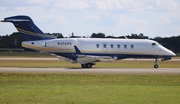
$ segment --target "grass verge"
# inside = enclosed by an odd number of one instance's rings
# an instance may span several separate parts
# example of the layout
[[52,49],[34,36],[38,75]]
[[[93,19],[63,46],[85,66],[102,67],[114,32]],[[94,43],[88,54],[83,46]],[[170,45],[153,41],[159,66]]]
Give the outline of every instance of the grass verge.
[[149,103],[164,104],[179,104],[180,100],[180,75],[176,74],[157,75],[149,74],[148,75],[144,74],[95,74],[61,74],[53,73],[49,74],[39,73],[0,73],[0,104],[14,103],[25,104],[23,103],[30,104],[34,103],[43,104],[50,104],[54,103],[69,104],[118,104],[118,103],[129,104],[135,103],[142,104],[146,103],[151,104]]
[[[44,53],[38,52],[14,52],[8,51],[6,52],[0,52],[0,57],[5,58],[3,57],[8,57],[6,58],[11,57],[47,57],[45,58],[53,57],[51,58],[56,57],[51,55],[51,54],[43,52]],[[176,59],[180,59],[180,54],[177,54],[177,56],[171,58]]]
[[48,53],[32,52],[13,52],[9,51],[11,52],[0,52],[0,56],[1,58],[8,57],[6,58],[11,57],[44,57],[48,58],[51,57],[55,57],[53,56]]

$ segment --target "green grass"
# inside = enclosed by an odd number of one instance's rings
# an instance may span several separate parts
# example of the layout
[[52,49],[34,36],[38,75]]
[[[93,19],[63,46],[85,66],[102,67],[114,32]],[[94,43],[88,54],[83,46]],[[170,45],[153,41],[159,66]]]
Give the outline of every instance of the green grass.
[[[179,104],[180,100],[180,75],[178,74],[122,74],[95,74],[63,73],[14,73],[0,73],[0,104],[30,104],[34,103],[43,104],[90,104],[133,104],[131,103],[140,104],[175,104]],[[0,67],[27,67],[52,68],[56,67],[71,68],[81,68],[79,64],[73,64],[59,60],[58,61],[54,60],[0,60]],[[119,60],[121,61],[107,62],[101,62],[94,66],[94,68],[152,68],[154,63],[153,61],[139,61],[141,60],[133,61],[129,61]],[[52,57],[47,54],[27,53],[21,55],[21,53],[16,54],[12,53],[5,55],[0,53],[0,57]],[[180,68],[180,65],[178,61],[166,61],[162,62],[159,62],[160,68]]]
[[[0,58],[5,57],[45,57],[43,58],[48,57],[46,58],[52,57],[52,58],[56,56],[53,56],[48,53],[34,52],[16,52],[8,51],[6,52],[0,52]],[[176,59],[180,59],[180,54],[177,54],[177,56],[172,58]]]
[[[61,60],[0,60],[0,67],[22,67],[27,68],[25,67],[36,68],[81,68],[80,64],[72,64],[68,62],[65,62]],[[139,61],[141,60],[136,61],[132,61],[118,60],[120,61],[108,62],[102,62],[96,63],[96,65],[92,67],[95,68],[153,68],[154,64],[154,62],[152,61]],[[159,67],[162,68],[180,68],[180,66],[179,61],[162,61],[164,62],[159,61]]]
[[43,104],[50,104],[54,103],[59,104],[120,104],[118,103],[125,104],[130,104],[134,103],[143,104],[152,104],[156,103],[161,104],[179,104],[180,100],[180,75],[178,74],[155,75],[147,74],[101,74],[59,74],[55,73],[47,74],[42,73],[37,74],[29,73],[0,73],[0,104],[7,104],[15,103],[24,104],[28,103],[30,104],[34,103]]
[[32,52],[13,52],[9,51],[11,52],[0,52],[0,58],[7,57],[44,57],[48,58],[51,57],[55,57],[53,56],[48,53]]

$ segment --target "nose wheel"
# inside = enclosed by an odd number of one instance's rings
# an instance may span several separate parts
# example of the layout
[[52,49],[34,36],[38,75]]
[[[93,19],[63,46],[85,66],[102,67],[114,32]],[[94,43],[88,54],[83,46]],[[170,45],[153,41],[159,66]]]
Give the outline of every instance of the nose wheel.
[[159,66],[156,64],[155,63],[154,68],[158,68]]
[[159,67],[158,64],[158,59],[157,58],[155,59],[154,68],[158,68]]

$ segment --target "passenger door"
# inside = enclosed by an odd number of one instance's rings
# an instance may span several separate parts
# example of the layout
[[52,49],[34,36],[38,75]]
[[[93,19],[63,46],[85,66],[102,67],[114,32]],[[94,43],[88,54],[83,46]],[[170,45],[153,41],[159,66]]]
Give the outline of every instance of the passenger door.
[[157,43],[153,43],[151,44],[152,46],[152,50],[154,54],[157,54],[158,50],[157,46],[158,48],[158,44]]

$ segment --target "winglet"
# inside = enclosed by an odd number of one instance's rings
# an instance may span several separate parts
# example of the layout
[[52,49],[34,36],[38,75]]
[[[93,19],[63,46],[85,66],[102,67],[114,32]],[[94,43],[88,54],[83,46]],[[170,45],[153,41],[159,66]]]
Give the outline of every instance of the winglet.
[[81,52],[78,48],[78,47],[74,45],[75,50],[76,54],[81,54]]

